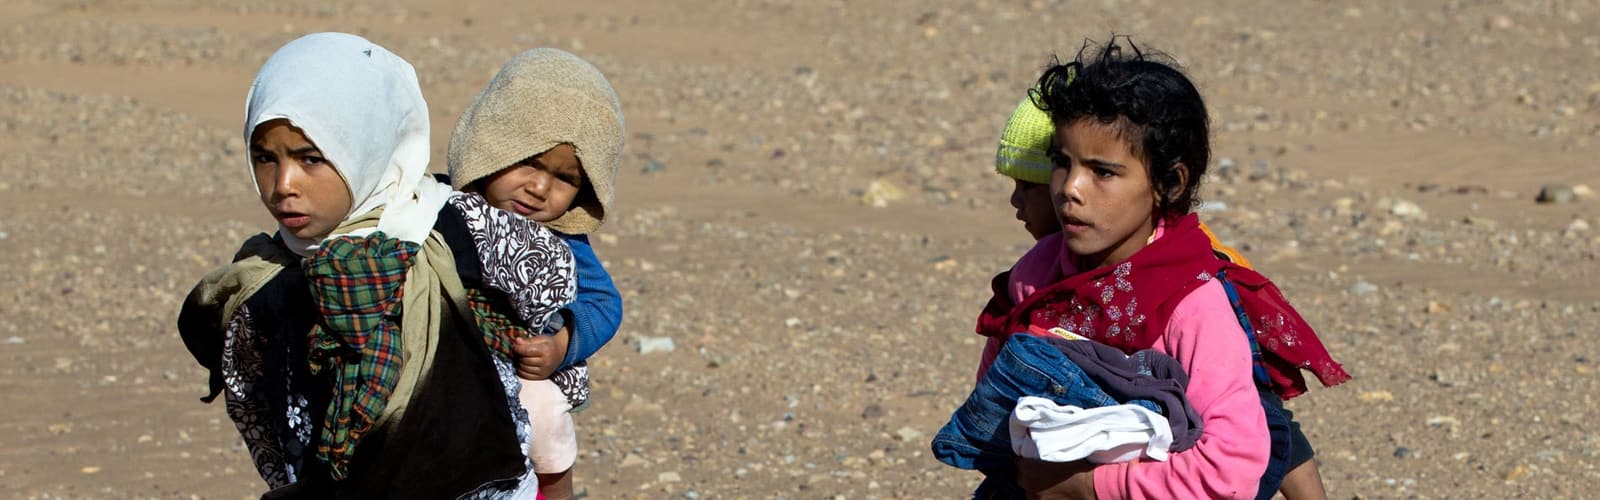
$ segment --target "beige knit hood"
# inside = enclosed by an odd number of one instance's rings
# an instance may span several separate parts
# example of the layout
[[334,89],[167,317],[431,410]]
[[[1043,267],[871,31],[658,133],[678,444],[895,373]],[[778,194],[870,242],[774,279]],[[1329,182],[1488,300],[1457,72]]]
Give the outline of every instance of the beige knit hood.
[[562,50],[541,47],[522,52],[507,62],[463,113],[453,131],[448,148],[448,171],[454,188],[461,189],[500,170],[566,142],[573,145],[596,199],[581,199],[567,213],[547,225],[566,234],[586,234],[599,228],[614,200],[614,184],[624,140],[624,120],[618,96],[602,73],[589,62]]

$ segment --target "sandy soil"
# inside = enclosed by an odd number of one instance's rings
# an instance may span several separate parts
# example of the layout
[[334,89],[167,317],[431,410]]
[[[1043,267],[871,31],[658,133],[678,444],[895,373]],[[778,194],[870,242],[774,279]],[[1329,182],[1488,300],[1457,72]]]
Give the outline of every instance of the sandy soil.
[[[1600,431],[1590,418],[1597,405],[1600,310],[1600,203],[1581,186],[1600,186],[1600,1],[1210,1],[1175,4],[1149,1],[546,1],[402,0],[397,2],[9,0],[0,5],[0,404],[0,497],[250,497],[264,489],[221,406],[198,403],[206,377],[182,348],[173,325],[182,294],[249,234],[270,228],[270,218],[252,201],[239,134],[245,88],[258,65],[279,45],[307,31],[338,30],[364,34],[414,62],[432,107],[436,159],[460,110],[504,60],[523,48],[555,45],[593,60],[623,96],[630,134],[616,213],[597,245],[627,299],[627,319],[616,341],[593,360],[595,405],[580,417],[579,485],[592,498],[957,498],[979,479],[931,459],[927,441],[968,392],[980,344],[971,327],[991,275],[1003,269],[1030,243],[1006,203],[1010,183],[991,172],[993,148],[1005,116],[1053,53],[1069,57],[1085,38],[1126,32],[1186,64],[1213,106],[1217,160],[1204,188],[1210,224],[1275,277],[1357,379],[1291,402],[1317,447],[1332,497],[1582,497],[1600,486]],[[862,201],[874,181],[905,194],[878,208]],[[1535,203],[1542,187],[1580,188],[1570,203]],[[636,346],[645,337],[671,337],[676,350],[644,354]]]

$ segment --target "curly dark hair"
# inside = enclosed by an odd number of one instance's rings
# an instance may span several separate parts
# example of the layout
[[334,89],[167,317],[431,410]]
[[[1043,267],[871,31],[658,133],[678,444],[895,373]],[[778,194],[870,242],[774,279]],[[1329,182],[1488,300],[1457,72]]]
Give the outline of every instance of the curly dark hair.
[[1035,104],[1050,114],[1057,128],[1090,119],[1111,127],[1121,139],[1129,143],[1133,154],[1146,164],[1151,182],[1158,195],[1157,213],[1169,218],[1189,213],[1195,205],[1199,182],[1206,170],[1210,155],[1209,116],[1202,98],[1195,86],[1171,59],[1162,53],[1143,50],[1126,36],[1114,36],[1102,46],[1088,39],[1072,62],[1062,64],[1054,58],[1030,94]]

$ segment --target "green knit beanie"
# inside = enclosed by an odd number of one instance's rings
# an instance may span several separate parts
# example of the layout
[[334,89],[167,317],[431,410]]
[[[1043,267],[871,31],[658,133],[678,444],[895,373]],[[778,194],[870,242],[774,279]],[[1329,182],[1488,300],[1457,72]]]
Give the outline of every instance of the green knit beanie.
[[1038,108],[1030,96],[1023,98],[1014,110],[1001,134],[996,159],[996,171],[1011,178],[1039,184],[1049,184],[1053,165],[1047,154],[1054,134],[1055,128],[1048,113]]

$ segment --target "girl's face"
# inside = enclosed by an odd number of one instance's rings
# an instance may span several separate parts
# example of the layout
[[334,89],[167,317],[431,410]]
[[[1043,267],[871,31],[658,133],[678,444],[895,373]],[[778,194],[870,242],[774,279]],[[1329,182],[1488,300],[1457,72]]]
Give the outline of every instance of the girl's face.
[[344,178],[302,132],[283,118],[266,122],[256,127],[252,134],[250,146],[251,161],[261,201],[282,227],[295,237],[309,241],[321,241],[345,219],[352,206],[352,198]]
[[565,214],[571,206],[584,182],[584,173],[574,147],[569,144],[559,144],[550,150],[501,170],[488,177],[482,193],[491,205],[541,223],[548,223]]
[[1081,270],[1087,270],[1122,262],[1147,245],[1155,226],[1154,214],[1157,198],[1145,165],[1112,127],[1089,120],[1080,120],[1056,129],[1052,155],[1054,163],[1050,191],[1068,250],[1083,260]]
[[1024,223],[1024,227],[1036,241],[1059,231],[1061,226],[1051,196],[1050,185],[1013,179],[1015,183],[1010,199],[1011,206],[1016,209],[1016,218]]

